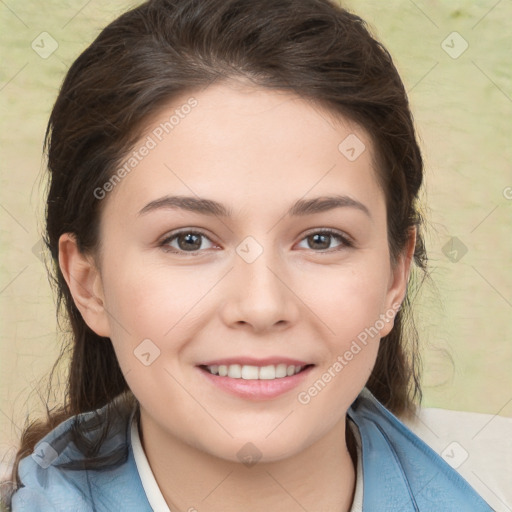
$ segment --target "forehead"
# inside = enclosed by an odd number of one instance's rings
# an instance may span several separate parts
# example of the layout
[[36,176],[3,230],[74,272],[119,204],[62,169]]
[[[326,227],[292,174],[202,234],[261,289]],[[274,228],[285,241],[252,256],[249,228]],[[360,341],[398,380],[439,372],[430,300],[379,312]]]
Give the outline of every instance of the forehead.
[[357,124],[293,93],[261,88],[237,82],[224,82],[181,95],[159,109],[147,122],[144,134],[121,164],[126,172],[109,196],[108,201],[119,208],[128,203],[134,208],[142,208],[146,202],[168,193],[212,197],[233,205],[235,211],[250,205],[251,199],[267,205],[291,201],[307,195],[326,195],[332,192],[357,194],[360,200],[377,202],[381,199],[374,162],[373,145],[367,132]]

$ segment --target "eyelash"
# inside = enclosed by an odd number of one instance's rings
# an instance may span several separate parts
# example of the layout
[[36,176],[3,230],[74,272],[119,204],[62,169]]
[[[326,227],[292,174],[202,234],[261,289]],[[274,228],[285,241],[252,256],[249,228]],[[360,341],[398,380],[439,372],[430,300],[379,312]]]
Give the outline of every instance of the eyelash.
[[[190,234],[199,235],[204,237],[211,241],[209,237],[203,232],[199,230],[184,229],[180,231],[172,233],[159,243],[159,246],[166,252],[174,254],[196,256],[201,255],[204,250],[192,251],[174,250],[169,248],[168,244],[180,235],[185,234]],[[345,235],[337,231],[330,228],[324,228],[306,234],[301,240],[302,241],[309,237],[317,234],[330,235],[343,243],[337,248],[318,251],[311,249],[314,252],[321,254],[328,254],[339,251],[343,249],[354,247],[354,243]]]

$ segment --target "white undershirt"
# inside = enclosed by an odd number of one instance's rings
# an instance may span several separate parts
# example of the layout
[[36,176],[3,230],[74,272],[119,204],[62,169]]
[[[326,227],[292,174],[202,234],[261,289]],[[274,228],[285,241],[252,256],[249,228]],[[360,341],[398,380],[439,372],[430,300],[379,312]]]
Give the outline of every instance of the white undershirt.
[[[136,415],[133,415],[133,419],[131,425],[131,442],[137,469],[145,492],[150,505],[154,512],[171,512],[165,500],[157,483],[148,461],[141,443],[137,426]],[[363,478],[361,458],[361,442],[359,432],[353,421],[349,420],[348,422],[355,437],[357,449],[357,466],[356,485],[354,498],[352,506],[349,512],[362,512],[363,486]]]
[[139,435],[137,426],[136,415],[133,415],[131,426],[131,442],[137,469],[145,492],[150,505],[154,512],[171,512],[162,494],[154,476],[142,446]]

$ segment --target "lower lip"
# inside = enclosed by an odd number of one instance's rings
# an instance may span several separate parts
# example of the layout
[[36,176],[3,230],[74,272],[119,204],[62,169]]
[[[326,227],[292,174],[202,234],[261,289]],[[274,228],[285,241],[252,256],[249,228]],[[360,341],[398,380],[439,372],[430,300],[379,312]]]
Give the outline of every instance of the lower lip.
[[266,400],[275,398],[291,390],[299,385],[303,381],[313,368],[313,366],[309,366],[302,371],[294,375],[271,380],[241,379],[237,379],[224,376],[215,375],[200,367],[198,369],[210,382],[224,391],[231,394],[245,399],[260,400]]

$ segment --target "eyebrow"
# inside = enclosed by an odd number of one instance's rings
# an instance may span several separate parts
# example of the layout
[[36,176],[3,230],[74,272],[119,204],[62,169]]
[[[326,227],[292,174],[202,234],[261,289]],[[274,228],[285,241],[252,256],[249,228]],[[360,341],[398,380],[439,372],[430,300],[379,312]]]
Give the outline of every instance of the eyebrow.
[[[164,209],[181,209],[201,214],[224,217],[232,217],[232,210],[221,203],[210,199],[190,196],[165,196],[147,203],[139,212],[138,215],[143,215],[153,211]],[[303,216],[328,211],[337,208],[354,208],[363,212],[371,219],[372,217],[368,207],[362,203],[346,195],[335,195],[331,196],[323,196],[308,200],[300,199],[293,204],[286,213],[286,215],[297,216]]]

